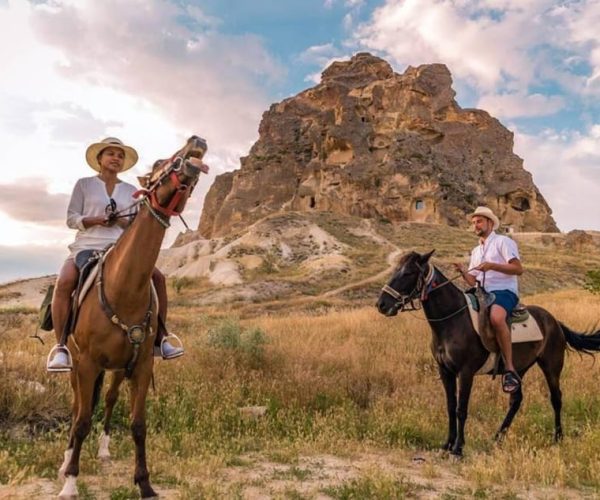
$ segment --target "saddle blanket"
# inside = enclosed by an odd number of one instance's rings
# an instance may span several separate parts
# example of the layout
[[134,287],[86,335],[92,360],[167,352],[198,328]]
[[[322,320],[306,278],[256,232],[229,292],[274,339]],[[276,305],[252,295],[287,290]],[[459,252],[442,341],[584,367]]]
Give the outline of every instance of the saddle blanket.
[[[511,340],[513,344],[517,343],[534,342],[543,340],[543,336],[540,328],[537,322],[533,316],[529,314],[528,318],[521,322],[515,323],[511,323]],[[464,294],[466,299],[473,326],[478,335],[480,335],[479,328],[478,310],[476,310],[472,299],[468,294]],[[487,374],[493,369],[496,363],[497,353],[490,353],[484,365],[478,370],[477,374]]]

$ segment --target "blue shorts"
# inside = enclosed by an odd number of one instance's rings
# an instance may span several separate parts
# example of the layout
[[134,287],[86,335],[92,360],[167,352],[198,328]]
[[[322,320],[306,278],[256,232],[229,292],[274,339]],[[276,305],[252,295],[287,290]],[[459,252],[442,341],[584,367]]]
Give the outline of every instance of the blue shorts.
[[505,309],[507,313],[507,317],[510,317],[514,308],[518,305],[519,299],[517,295],[513,292],[509,290],[493,290],[492,293],[496,296],[492,304],[496,304],[500,306]]

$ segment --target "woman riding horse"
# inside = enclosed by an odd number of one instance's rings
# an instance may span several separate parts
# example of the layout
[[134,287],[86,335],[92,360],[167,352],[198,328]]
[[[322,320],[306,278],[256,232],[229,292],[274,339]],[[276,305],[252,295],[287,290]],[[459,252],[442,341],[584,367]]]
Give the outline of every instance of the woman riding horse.
[[[114,405],[119,384],[126,378],[129,382],[131,431],[135,446],[134,483],[138,485],[141,498],[152,498],[157,495],[151,485],[146,456],[146,401],[148,389],[153,377],[153,350],[159,322],[157,301],[151,285],[155,266],[170,218],[181,214],[202,172],[207,174],[208,168],[202,161],[206,148],[206,141],[193,135],[182,148],[168,159],[157,162],[151,173],[142,179],[143,188],[136,193],[140,201],[138,213],[111,250],[100,259],[95,277],[95,293],[86,294],[79,308],[68,342],[73,358],[73,368],[70,375],[73,394],[72,423],[68,444],[58,475],[65,479],[59,498],[73,498],[77,496],[77,480],[83,443],[91,431],[93,411],[102,387],[105,371],[112,373],[111,389],[107,393],[115,396],[109,403]],[[114,169],[122,163],[115,162]]]
[[[78,230],[74,242],[69,246],[70,254],[64,263],[57,277],[52,302],[52,318],[57,341],[48,358],[47,370],[51,372],[63,372],[72,370],[72,358],[66,344],[66,338],[69,332],[64,332],[69,313],[72,294],[77,284],[80,272],[78,265],[83,265],[94,251],[99,251],[116,242],[135,215],[135,210],[130,208],[134,203],[133,194],[137,191],[136,187],[119,179],[118,175],[134,166],[139,158],[134,148],[123,144],[118,138],[110,137],[88,146],[86,153],[86,161],[91,168],[97,171],[98,175],[79,179],[75,185],[67,211],[67,226]],[[159,270],[155,268],[152,278],[159,300],[159,323],[156,341],[155,355],[161,355],[165,359],[172,359],[180,356],[185,352],[181,346],[174,346],[166,339],[169,335],[165,327],[167,311],[167,295],[165,278]],[[115,216],[118,212],[123,212],[124,217]]]

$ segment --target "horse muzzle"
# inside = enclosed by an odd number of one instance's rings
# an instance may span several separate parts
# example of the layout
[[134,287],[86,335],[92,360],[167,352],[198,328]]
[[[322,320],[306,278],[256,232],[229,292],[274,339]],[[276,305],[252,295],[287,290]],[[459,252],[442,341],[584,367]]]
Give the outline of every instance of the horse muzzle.
[[201,167],[194,164],[199,161],[201,165],[201,160],[193,160],[189,159],[184,161],[183,165],[182,172],[187,178],[191,178],[195,179],[199,177],[199,176],[202,171]]
[[387,317],[391,317],[397,315],[399,311],[399,304],[395,303],[391,305],[386,305],[384,300],[380,298],[376,305],[378,312],[382,314]]

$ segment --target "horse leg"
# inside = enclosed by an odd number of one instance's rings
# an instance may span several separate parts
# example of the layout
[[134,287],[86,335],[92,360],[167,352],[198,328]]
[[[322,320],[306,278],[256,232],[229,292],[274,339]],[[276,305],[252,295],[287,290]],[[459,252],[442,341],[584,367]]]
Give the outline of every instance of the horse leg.
[[77,496],[76,479],[79,473],[79,463],[81,450],[83,442],[89,433],[91,427],[92,405],[92,400],[95,382],[100,370],[90,361],[81,361],[78,363],[76,376],[77,380],[77,416],[73,423],[72,434],[72,444],[70,458],[66,468],[64,472],[65,476],[65,482],[58,498],[72,498]]
[[560,364],[552,369],[544,359],[539,359],[538,364],[542,370],[546,379],[549,388],[551,403],[554,411],[555,423],[554,439],[556,443],[562,439],[563,435],[561,420],[562,396],[560,386],[560,374],[562,370],[562,359],[560,360]]
[[439,372],[445,390],[447,407],[448,423],[448,436],[446,442],[442,445],[442,449],[446,451],[450,451],[455,443],[457,434],[457,420],[456,411],[457,405],[456,386],[456,376],[445,367],[439,364]]
[[136,463],[134,477],[134,482],[139,486],[140,492],[142,498],[151,498],[157,496],[150,483],[146,460],[146,451],[145,447],[146,433],[145,410],[146,398],[152,374],[152,358],[147,366],[138,366],[138,372],[131,381],[131,430],[136,449]]
[[458,379],[458,395],[457,418],[458,421],[457,438],[451,451],[451,454],[457,456],[462,456],[462,452],[465,441],[464,434],[465,423],[466,423],[468,412],[468,405],[473,381],[474,373],[472,372],[460,372]]
[[70,461],[74,443],[74,425],[77,417],[79,405],[78,391],[77,374],[76,376],[77,364],[74,359],[74,366],[70,374],[70,381],[73,393],[72,414],[70,425],[68,446],[64,453],[64,459],[58,471],[58,479],[65,480],[65,472]]
[[[500,427],[496,433],[494,438],[496,442],[501,441],[511,424],[522,403],[523,396],[521,386],[515,392],[510,395],[509,404],[509,408],[507,413]],[[522,378],[522,374],[518,375]]]
[[112,415],[119,393],[119,388],[125,376],[124,370],[117,372],[113,372],[110,385],[105,397],[105,409],[103,431],[99,438],[99,447],[97,457],[106,460],[110,459],[109,442],[110,444],[110,423]]

